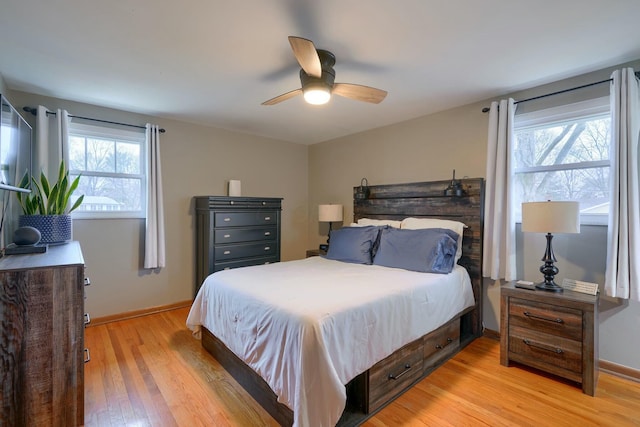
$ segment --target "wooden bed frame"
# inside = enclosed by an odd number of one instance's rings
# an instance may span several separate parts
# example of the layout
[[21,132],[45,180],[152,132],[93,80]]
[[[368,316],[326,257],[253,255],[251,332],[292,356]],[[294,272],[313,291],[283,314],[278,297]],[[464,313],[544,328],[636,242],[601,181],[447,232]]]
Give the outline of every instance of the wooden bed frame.
[[[452,181],[437,181],[417,183],[368,186],[366,198],[361,197],[363,187],[354,187],[354,221],[363,218],[402,220],[407,217],[439,218],[460,221],[469,226],[464,231],[462,256],[458,263],[466,268],[470,274],[476,305],[461,312],[445,325],[417,340],[408,344],[352,380],[347,386],[347,405],[338,426],[353,426],[358,425],[430,373],[476,338],[482,335],[482,251],[484,210],[484,180],[480,178],[461,179],[462,196],[445,196],[445,190]],[[202,345],[282,426],[293,425],[293,412],[286,406],[277,402],[277,397],[265,381],[233,353],[209,331],[202,327]]]

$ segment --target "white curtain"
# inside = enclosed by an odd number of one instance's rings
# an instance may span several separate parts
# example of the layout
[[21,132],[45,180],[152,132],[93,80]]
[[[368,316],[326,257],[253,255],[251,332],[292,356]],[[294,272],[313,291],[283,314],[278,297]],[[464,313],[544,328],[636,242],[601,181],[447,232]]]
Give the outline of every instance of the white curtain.
[[159,127],[155,125],[146,124],[146,135],[148,151],[148,175],[147,210],[145,236],[145,250],[144,269],[153,269],[165,267],[165,238],[162,183],[160,154]]
[[639,82],[632,68],[613,71],[611,89],[611,169],[610,173],[611,179],[610,211],[608,227],[607,260],[605,278],[605,292],[609,296],[640,301],[640,189],[639,174],[640,160],[638,147],[640,135],[640,93]]
[[61,160],[64,160],[68,168],[69,163],[68,140],[69,113],[65,110],[57,109],[54,122],[47,113],[49,111],[46,107],[39,105],[37,109],[36,135],[32,168],[33,168],[32,174],[38,180],[42,171],[49,181],[56,180]]
[[511,179],[513,172],[511,157],[512,153],[513,125],[516,106],[512,98],[498,102],[492,102],[489,114],[489,124],[487,150],[487,160],[484,216],[485,220],[483,250],[483,276],[493,279],[515,280],[517,276],[516,268],[515,237],[515,222],[512,204],[512,190]]

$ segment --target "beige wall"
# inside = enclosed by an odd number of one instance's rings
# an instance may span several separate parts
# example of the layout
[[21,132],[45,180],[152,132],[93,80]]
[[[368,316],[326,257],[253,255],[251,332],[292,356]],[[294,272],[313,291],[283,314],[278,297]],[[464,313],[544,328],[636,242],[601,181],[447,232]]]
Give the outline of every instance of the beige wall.
[[[359,185],[361,177],[366,177],[371,185],[449,179],[454,168],[457,176],[485,177],[487,125],[487,115],[481,112],[482,107],[489,106],[491,99],[484,102],[468,105],[375,130],[311,146],[309,154],[309,243],[313,247],[326,240],[327,226],[317,222],[317,205],[321,203],[342,203],[345,207],[345,225],[352,221],[352,188]],[[636,333],[640,320],[640,303],[601,297],[600,311],[600,358],[640,370],[640,341],[629,342],[628,337]],[[580,235],[554,236],[554,248],[560,270],[558,280],[568,277],[603,284],[606,256],[606,226],[584,226]],[[518,232],[517,243],[519,272],[522,278],[534,281],[542,280],[538,270],[544,250],[545,239],[536,239],[536,235],[524,235]],[[519,100],[602,80],[608,79],[615,66],[594,73],[507,95]],[[608,95],[608,84],[602,84],[591,88],[521,104],[517,107],[519,112],[531,111],[553,105]],[[486,281],[484,291],[484,324],[486,328],[499,331],[500,284]],[[628,64],[640,71],[640,61]]]
[[310,146],[309,161],[309,225],[310,245],[314,247],[326,240],[327,226],[318,224],[317,204],[326,203],[340,203],[344,205],[344,225],[353,220],[353,187],[360,185],[361,179],[365,176],[370,185],[449,179],[456,168],[456,177],[483,177],[485,172],[486,130],[477,131],[486,126],[486,118],[480,111],[483,104],[474,104],[390,126]]
[[[92,285],[87,289],[86,307],[94,318],[189,300],[193,297],[195,268],[194,218],[192,197],[198,195],[226,195],[225,183],[230,179],[241,179],[243,196],[283,197],[282,228],[282,260],[289,260],[304,257],[307,244],[307,206],[308,146],[271,140],[188,123],[151,117],[25,93],[12,92],[9,100],[18,108],[41,104],[53,109],[63,107],[73,114],[142,125],[149,121],[167,129],[167,133],[161,135],[161,147],[167,244],[167,267],[157,272],[142,269],[144,220],[129,219],[107,220],[74,220],[74,238],[81,243]],[[34,116],[25,117],[33,123]]]

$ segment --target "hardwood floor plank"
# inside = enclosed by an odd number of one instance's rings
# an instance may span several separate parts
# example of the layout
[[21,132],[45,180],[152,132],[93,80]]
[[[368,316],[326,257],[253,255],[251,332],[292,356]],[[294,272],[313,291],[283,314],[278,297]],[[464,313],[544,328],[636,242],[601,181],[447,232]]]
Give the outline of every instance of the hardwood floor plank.
[[[230,427],[277,426],[277,424],[191,335],[185,325],[188,307],[86,328],[85,341],[91,352],[91,361],[85,365],[85,422],[87,426],[211,426]],[[521,366],[504,367],[499,364],[499,342],[488,338],[480,338],[363,424],[369,427],[423,426],[435,427],[484,426],[622,426],[640,426],[640,383],[601,372],[595,397],[584,395],[576,384]]]

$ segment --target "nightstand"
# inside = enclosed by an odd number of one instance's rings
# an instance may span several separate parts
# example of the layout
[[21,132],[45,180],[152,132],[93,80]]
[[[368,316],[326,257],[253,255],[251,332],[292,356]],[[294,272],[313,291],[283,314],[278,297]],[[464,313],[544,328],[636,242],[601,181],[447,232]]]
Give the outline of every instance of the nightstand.
[[315,256],[326,255],[326,251],[325,251],[318,249],[310,249],[306,251],[306,256],[307,258]]
[[502,365],[509,366],[511,362],[516,362],[580,383],[585,394],[594,396],[598,375],[598,296],[565,290],[559,293],[540,290],[528,290],[515,287],[515,282],[509,282],[501,288],[500,361]]

